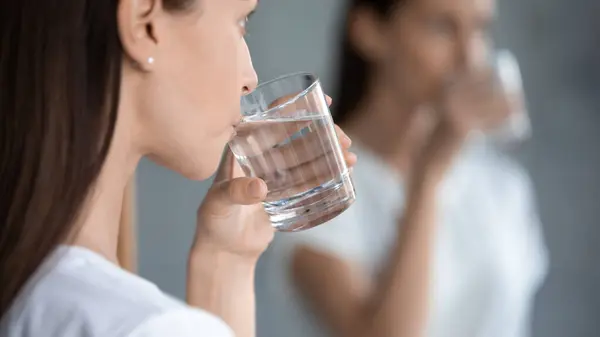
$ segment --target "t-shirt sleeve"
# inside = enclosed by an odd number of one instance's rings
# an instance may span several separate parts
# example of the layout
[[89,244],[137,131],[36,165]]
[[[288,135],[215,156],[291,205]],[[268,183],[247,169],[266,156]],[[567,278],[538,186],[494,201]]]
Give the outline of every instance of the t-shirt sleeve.
[[198,309],[182,309],[174,310],[152,316],[143,322],[130,333],[126,337],[163,337],[167,336],[172,337],[234,337],[233,331],[220,318]]
[[[518,193],[515,198],[519,203],[518,215],[524,227],[524,233],[528,238],[527,252],[522,263],[528,263],[528,271],[533,278],[534,286],[532,288],[538,290],[547,275],[549,264],[548,252],[545,243],[543,232],[543,227],[538,213],[536,200],[533,185],[528,175],[523,172],[519,175],[517,175]],[[515,331],[509,336],[520,337],[531,336],[531,317],[533,310],[533,301],[523,303],[523,307],[518,309],[522,311],[514,327]]]
[[[496,157],[493,158],[491,172],[494,176],[493,192],[503,191],[500,195],[502,208],[499,208],[506,219],[507,224],[514,227],[504,228],[504,231],[511,231],[518,232],[522,241],[527,243],[526,248],[521,258],[521,264],[527,264],[526,269],[539,285],[545,279],[549,265],[549,256],[544,237],[543,226],[539,215],[535,190],[533,183],[526,169],[510,157],[496,153]],[[511,243],[507,242],[505,247],[510,247]]]
[[533,263],[532,269],[535,271],[537,280],[541,283],[548,271],[549,263],[548,251],[545,242],[543,232],[543,226],[539,216],[533,185],[528,175],[524,173],[519,176],[522,200],[521,204],[522,206],[520,213],[526,229],[532,243],[529,247],[530,251],[530,257]]

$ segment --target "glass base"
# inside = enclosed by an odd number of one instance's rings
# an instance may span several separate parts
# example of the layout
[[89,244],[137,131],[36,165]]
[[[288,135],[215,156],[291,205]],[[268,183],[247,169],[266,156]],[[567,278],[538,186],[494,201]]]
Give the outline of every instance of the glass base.
[[282,206],[265,205],[265,209],[274,228],[279,231],[284,232],[295,232],[309,229],[322,224],[336,217],[350,207],[353,203],[355,199],[355,193],[353,184],[348,172],[339,177],[339,179],[333,180],[311,191],[278,202],[277,204]]

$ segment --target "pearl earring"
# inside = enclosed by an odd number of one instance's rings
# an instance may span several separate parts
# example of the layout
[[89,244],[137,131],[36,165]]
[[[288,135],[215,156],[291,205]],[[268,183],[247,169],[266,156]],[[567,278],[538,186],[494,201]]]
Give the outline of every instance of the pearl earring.
[[148,63],[148,64],[152,65],[154,62],[155,61],[153,57],[149,57],[147,61]]

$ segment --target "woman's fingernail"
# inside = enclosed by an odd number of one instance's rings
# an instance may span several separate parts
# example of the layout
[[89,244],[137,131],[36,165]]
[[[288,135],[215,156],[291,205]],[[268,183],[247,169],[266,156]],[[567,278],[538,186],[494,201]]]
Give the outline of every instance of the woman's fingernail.
[[356,154],[355,154],[351,152],[349,152],[346,157],[346,159],[348,162],[355,163],[357,160],[358,159]]
[[262,198],[263,196],[263,184],[261,181],[257,180],[253,180],[248,186],[248,194],[254,198]]
[[345,134],[342,134],[342,142],[346,144],[348,145],[346,146],[350,146],[352,144],[352,140]]

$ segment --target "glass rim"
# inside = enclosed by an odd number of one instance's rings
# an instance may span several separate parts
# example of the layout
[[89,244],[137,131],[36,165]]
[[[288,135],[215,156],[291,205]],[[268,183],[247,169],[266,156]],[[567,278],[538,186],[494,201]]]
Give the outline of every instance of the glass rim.
[[262,83],[257,86],[255,90],[243,96],[242,98],[246,97],[251,96],[261,89],[269,85],[282,80],[289,78],[300,76],[309,76],[315,79],[308,87],[297,94],[294,97],[264,111],[251,115],[245,115],[242,107],[242,113],[243,121],[246,121],[248,119],[252,119],[264,117],[271,114],[275,111],[280,110],[296,102],[299,98],[304,96],[313,89],[320,84],[320,78],[316,75],[312,73],[308,72],[295,72],[282,75]]

